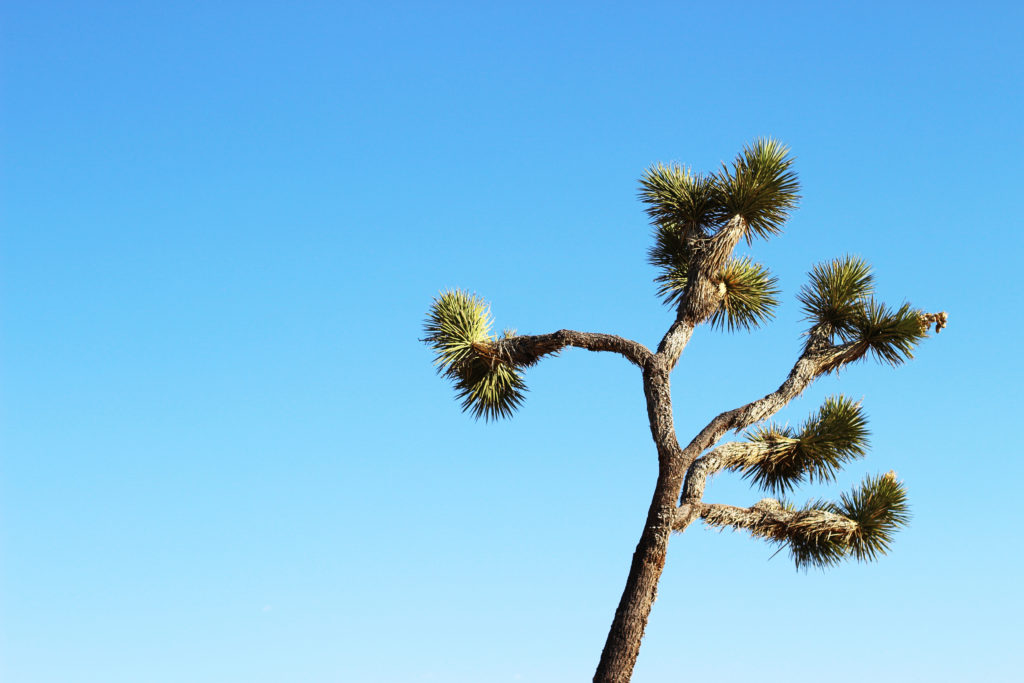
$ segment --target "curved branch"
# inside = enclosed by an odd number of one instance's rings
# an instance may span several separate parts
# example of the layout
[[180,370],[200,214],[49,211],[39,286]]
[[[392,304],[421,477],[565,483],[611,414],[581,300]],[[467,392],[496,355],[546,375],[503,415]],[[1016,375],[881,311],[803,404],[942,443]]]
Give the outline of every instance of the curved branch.
[[[829,343],[826,333],[816,328],[811,333],[804,351],[783,383],[776,391],[738,408],[724,412],[713,419],[684,449],[682,461],[684,467],[689,471],[701,453],[710,448],[729,431],[740,431],[772,416],[800,394],[818,377],[862,358],[866,352],[866,346],[859,341],[838,345]],[[923,322],[936,323],[948,319],[944,313],[934,314],[920,314]],[[706,478],[713,470],[702,473],[694,471],[693,485],[697,486],[698,477]],[[685,488],[681,502],[693,501],[692,497],[686,497]],[[710,460],[700,467],[706,468],[718,461]],[[701,496],[703,492],[703,478],[700,484]]]
[[604,351],[618,353],[640,368],[644,368],[653,355],[644,345],[638,342],[611,334],[581,332],[572,330],[562,329],[550,334],[513,336],[494,341],[478,349],[482,354],[490,356],[496,360],[520,367],[535,365],[543,356],[557,353],[565,347],[575,347],[595,351]]
[[722,445],[696,459],[688,469],[683,487],[681,499],[682,503],[688,503],[695,504],[701,501],[708,477],[724,469],[737,466],[743,463],[751,461],[769,452],[772,448],[766,443],[731,442]]
[[711,447],[729,431],[740,431],[775,414],[807,388],[818,376],[855,360],[864,355],[860,345],[855,343],[833,346],[820,336],[813,337],[781,386],[774,392],[738,408],[718,414],[687,446],[683,452],[682,465],[688,470],[701,453]]

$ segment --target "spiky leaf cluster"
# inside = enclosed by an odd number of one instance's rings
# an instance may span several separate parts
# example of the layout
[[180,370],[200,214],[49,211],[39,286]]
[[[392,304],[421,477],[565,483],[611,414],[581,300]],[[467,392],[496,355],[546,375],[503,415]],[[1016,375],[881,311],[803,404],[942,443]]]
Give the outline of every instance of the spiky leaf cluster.
[[670,228],[676,232],[681,240],[685,241],[687,237],[704,235],[710,227],[718,223],[723,217],[722,208],[718,200],[715,178],[675,165],[667,166],[660,163],[647,170],[641,178],[639,197],[647,206],[646,211],[654,225]]
[[875,300],[873,296],[873,277],[870,266],[858,257],[847,256],[814,266],[809,276],[809,282],[802,287],[798,296],[807,320],[812,322],[811,336],[821,332],[831,343],[837,340],[845,344],[857,344],[858,359],[870,353],[878,360],[896,366],[911,358],[913,349],[926,333],[919,312],[906,303],[895,309]]
[[669,305],[677,304],[687,284],[687,269],[694,246],[693,240],[704,236],[711,227],[721,220],[721,209],[716,203],[716,193],[713,177],[698,174],[677,165],[669,166],[657,164],[646,171],[640,181],[640,198],[647,206],[646,210],[654,226],[654,244],[648,251],[649,261],[661,271],[655,281],[658,285],[658,295]]
[[828,262],[815,265],[809,275],[809,282],[803,286],[797,296],[808,319],[830,336],[837,334],[845,336],[854,331],[853,321],[873,291],[873,275],[869,264],[858,257],[848,255]]
[[[778,232],[797,202],[799,186],[786,147],[773,140],[760,139],[743,150],[731,167],[723,166],[722,172],[705,175],[677,165],[658,164],[649,168],[641,178],[639,195],[654,226],[654,244],[648,252],[649,261],[661,271],[654,281],[658,284],[658,295],[669,305],[678,304],[687,285],[687,270],[694,253],[708,245],[707,237],[735,216],[742,217],[748,244],[752,235],[765,237]],[[734,326],[747,327],[762,319],[758,314],[752,318],[741,313]],[[727,321],[729,316],[719,316],[719,321]],[[754,311],[743,307],[741,302],[739,311]]]
[[661,297],[666,305],[677,305],[685,290],[687,282],[687,268],[691,252],[690,244],[683,239],[681,229],[674,225],[656,225],[654,233],[655,243],[648,251],[649,262],[661,271],[654,281],[658,286],[657,295]]
[[766,238],[780,232],[791,211],[796,208],[799,200],[799,184],[796,174],[792,171],[793,158],[789,156],[789,148],[775,140],[761,138],[743,149],[734,161],[731,168],[725,165],[716,177],[716,185],[719,195],[719,201],[726,217],[741,216],[747,224],[746,239],[749,245],[753,236]]
[[822,512],[840,516],[854,523],[851,530],[832,529],[827,522],[807,525],[794,525],[788,529],[785,541],[798,568],[818,567],[825,568],[832,566],[849,557],[862,561],[872,561],[889,552],[894,533],[909,522],[909,509],[906,490],[902,483],[897,481],[894,472],[875,477],[869,476],[848,494],[842,493],[840,503],[822,500],[811,501],[799,512],[816,514]]
[[774,493],[785,493],[804,482],[828,482],[834,480],[836,474],[845,463],[862,457],[866,454],[868,439],[867,421],[860,404],[840,395],[830,398],[796,430],[787,426],[767,425],[747,434],[749,442],[764,446],[764,451],[746,462],[739,462],[731,468],[743,471],[744,477],[751,480],[754,485]]
[[905,303],[895,310],[871,298],[864,305],[851,322],[854,332],[847,341],[856,340],[864,346],[865,352],[869,352],[879,361],[894,366],[899,365],[913,357],[913,349],[924,337],[926,333],[918,313],[910,305]]
[[790,554],[798,570],[813,567],[824,569],[836,565],[848,555],[851,533],[841,528],[836,528],[827,521],[821,513],[832,513],[832,501],[816,500],[809,502],[797,511],[799,515],[807,515],[807,523],[789,525],[783,538],[776,541],[784,548],[788,547]]
[[719,308],[711,315],[710,324],[712,328],[727,328],[730,332],[739,329],[750,330],[774,318],[774,308],[779,304],[776,295],[780,292],[776,287],[777,281],[764,266],[754,262],[748,257],[730,260],[720,274],[720,281],[725,287],[725,295]]
[[449,290],[434,299],[424,324],[425,342],[433,349],[438,373],[453,381],[458,399],[462,400],[462,408],[478,419],[482,417],[488,420],[511,416],[523,400],[526,387],[517,368],[503,361],[491,352],[496,338],[490,334],[492,319],[488,306],[482,298],[457,290]]
[[866,478],[860,485],[848,494],[842,494],[840,502],[831,510],[857,523],[857,531],[849,541],[849,552],[859,561],[871,561],[889,551],[894,533],[907,525],[910,519],[906,488],[896,478],[895,473],[890,472],[884,475]]

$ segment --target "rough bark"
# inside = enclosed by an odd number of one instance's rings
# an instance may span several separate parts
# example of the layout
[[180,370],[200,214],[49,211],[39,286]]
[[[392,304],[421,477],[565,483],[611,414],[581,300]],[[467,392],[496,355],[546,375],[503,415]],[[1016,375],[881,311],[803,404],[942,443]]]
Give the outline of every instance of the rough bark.
[[669,378],[671,366],[666,357],[660,353],[651,359],[644,372],[644,384],[651,433],[657,447],[659,459],[659,475],[643,531],[633,556],[627,582],[618,606],[593,681],[605,683],[628,681],[634,667],[650,612],[656,597],[657,585],[664,567],[668,544],[676,517],[676,500],[680,491],[685,470],[677,465],[682,454],[674,431]]
[[707,478],[719,471],[767,452],[771,450],[766,444],[734,442],[721,445],[710,452],[696,459],[688,469],[684,482],[681,500],[685,503],[699,503],[703,496]]
[[[685,498],[677,508],[675,501],[681,496],[685,476],[701,453],[712,446],[730,429],[742,429],[772,415],[797,396],[817,377],[836,365],[852,359],[857,351],[851,345],[836,347],[814,338],[779,389],[756,401],[718,416],[683,450],[679,446],[673,424],[669,376],[691,336],[695,325],[681,308],[681,316],[665,335],[656,354],[648,360],[644,373],[644,386],[652,435],[659,454],[659,476],[644,528],[633,557],[626,585],[618,606],[593,680],[597,683],[627,683],[631,677],[664,566],[671,532],[683,530],[706,510],[698,497]],[[699,483],[701,495],[706,477],[711,471],[710,466]]]
[[776,500],[767,497],[748,509],[728,505],[703,503],[699,507],[699,515],[709,527],[729,527],[746,530],[753,535],[773,541],[783,542],[793,537],[831,536],[847,540],[858,532],[858,523],[843,516],[823,510],[787,510]]
[[534,365],[544,356],[557,353],[565,347],[576,347],[596,351],[617,352],[642,369],[653,355],[647,347],[638,342],[611,334],[581,332],[572,330],[563,329],[549,334],[516,336],[498,340],[489,345],[489,353],[497,359],[515,366],[522,367]]
[[[784,382],[775,391],[745,405],[718,415],[683,449],[679,445],[673,423],[670,376],[697,326],[708,319],[720,306],[726,290],[717,277],[748,227],[741,217],[735,217],[716,235],[702,239],[688,268],[692,276],[673,323],[654,354],[642,344],[613,335],[560,330],[551,334],[513,337],[497,340],[478,350],[492,359],[519,367],[528,366],[568,346],[617,353],[642,369],[651,435],[658,451],[659,473],[645,524],[632,558],[629,574],[593,680],[597,683],[629,683],[665,563],[671,532],[680,532],[699,517],[711,526],[741,528],[775,541],[797,535],[834,534],[846,536],[856,532],[856,524],[841,516],[819,510],[787,511],[776,501],[767,499],[750,508],[705,504],[702,500],[707,477],[740,459],[754,457],[751,444],[726,444],[700,458],[730,430],[738,431],[769,418],[799,395],[819,376],[863,357],[867,349],[859,343],[832,345],[821,331],[812,331],[804,350]],[[937,332],[946,321],[945,314],[922,314],[922,325],[934,324]]]
[[[680,447],[674,429],[669,378],[696,326],[708,318],[718,308],[726,291],[715,279],[743,234],[747,224],[739,217],[735,217],[721,230],[698,247],[689,267],[690,284],[678,310],[677,319],[664,336],[655,355],[648,360],[644,372],[644,386],[651,432],[659,455],[659,475],[645,525],[632,559],[629,575],[617,609],[593,680],[597,683],[623,683],[630,680],[656,593],[657,585],[664,567],[669,539],[680,518],[676,504],[691,460]],[[687,508],[692,520],[694,508]]]
[[747,223],[742,217],[737,215],[727,222],[723,228],[697,246],[688,268],[689,285],[679,308],[679,318],[695,326],[712,315],[719,306],[725,294],[725,285],[721,282],[720,275],[722,270],[728,262],[736,246],[747,230]]

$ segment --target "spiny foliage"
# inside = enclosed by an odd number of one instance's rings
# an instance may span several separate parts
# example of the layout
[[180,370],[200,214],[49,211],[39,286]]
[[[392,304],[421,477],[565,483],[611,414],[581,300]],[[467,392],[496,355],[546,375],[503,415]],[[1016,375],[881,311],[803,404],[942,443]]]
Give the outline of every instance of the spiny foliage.
[[704,235],[710,227],[721,221],[723,214],[717,195],[715,177],[694,172],[678,165],[666,166],[660,163],[647,170],[641,178],[639,197],[647,206],[646,210],[653,224],[673,229],[677,233],[680,240],[685,242],[688,237]]
[[890,472],[884,475],[867,478],[849,494],[842,494],[840,503],[834,506],[835,512],[857,523],[858,531],[850,541],[850,551],[856,559],[863,561],[873,560],[889,551],[894,532],[908,524],[910,518],[906,489],[896,478],[895,473]]
[[770,425],[761,427],[747,434],[748,441],[765,447],[764,453],[747,462],[740,462],[730,468],[742,471],[756,486],[775,493],[786,493],[802,482],[830,482],[845,463],[865,456],[868,444],[867,421],[859,404],[841,395],[828,398],[816,414],[812,414],[797,431],[785,426]]
[[734,161],[731,168],[725,165],[716,177],[716,187],[719,193],[719,200],[726,216],[741,216],[747,223],[746,239],[749,245],[753,236],[766,238],[780,232],[791,211],[796,208],[799,198],[799,184],[796,173],[792,170],[793,158],[789,156],[789,148],[775,140],[760,138],[751,145],[744,148]]
[[[677,165],[667,166],[660,163],[649,168],[641,178],[639,196],[654,227],[654,245],[648,251],[649,262],[661,271],[654,281],[658,284],[658,294],[669,306],[678,304],[686,289],[688,265],[695,253],[706,246],[708,235],[735,216],[741,216],[746,226],[745,237],[749,244],[752,235],[766,237],[780,231],[791,210],[797,206],[799,185],[791,167],[793,160],[788,155],[788,148],[773,140],[759,139],[738,155],[731,168],[724,166],[721,172],[705,175]],[[740,314],[728,329],[747,328],[764,320],[763,309],[744,309],[742,302],[737,304]],[[761,310],[752,317],[741,313]],[[729,318],[720,316],[716,319],[721,323]]]
[[893,366],[897,366],[913,357],[912,350],[926,335],[925,329],[922,325],[918,312],[905,303],[895,311],[871,297],[852,320],[855,333],[848,341],[857,340],[878,360]]
[[655,243],[648,251],[648,261],[662,272],[654,279],[658,286],[657,295],[663,299],[666,305],[677,305],[685,291],[687,280],[687,269],[691,251],[689,243],[682,238],[682,231],[674,225],[657,225],[654,234]]
[[434,300],[424,324],[426,336],[423,340],[433,349],[438,373],[453,381],[458,399],[462,400],[462,409],[477,418],[483,417],[488,420],[511,416],[523,401],[526,387],[517,368],[503,361],[490,352],[497,338],[490,334],[492,319],[488,306],[482,298],[457,290],[447,290]]
[[840,503],[820,500],[809,502],[803,511],[817,510],[839,515],[855,523],[855,529],[851,532],[831,531],[824,524],[815,529],[792,529],[787,540],[794,560],[798,568],[816,567],[827,568],[850,556],[860,561],[872,561],[889,551],[894,533],[910,521],[906,489],[892,472],[877,477],[869,476],[848,494],[842,493]]
[[797,296],[805,313],[805,319],[812,321],[814,325],[830,336],[838,334],[847,335],[854,331],[853,320],[863,307],[864,303],[873,291],[873,276],[870,265],[858,257],[848,255],[829,262],[815,265],[809,275],[809,282],[803,286]]
[[860,358],[869,353],[880,361],[896,366],[911,358],[913,349],[925,335],[926,331],[918,311],[906,304],[895,310],[875,300],[873,296],[873,278],[869,265],[858,257],[847,256],[814,266],[809,276],[809,281],[797,295],[805,313],[805,318],[813,323],[811,333],[822,332],[829,340],[857,344]]
[[754,262],[748,257],[738,259],[731,259],[721,273],[720,278],[726,289],[725,296],[720,307],[711,317],[709,322],[712,328],[726,328],[731,332],[737,329],[750,330],[774,318],[774,308],[779,304],[775,296],[780,292],[775,286],[778,280],[763,266]]

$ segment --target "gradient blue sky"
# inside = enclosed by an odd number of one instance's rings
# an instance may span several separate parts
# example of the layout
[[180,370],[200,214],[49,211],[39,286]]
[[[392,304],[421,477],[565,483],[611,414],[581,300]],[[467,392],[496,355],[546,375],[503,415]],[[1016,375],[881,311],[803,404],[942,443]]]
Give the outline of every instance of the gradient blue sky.
[[[540,333],[565,327],[622,334],[654,346],[671,319],[654,295],[647,223],[635,195],[638,175],[657,160],[713,169],[758,135],[778,136],[793,148],[806,197],[784,235],[750,250],[778,276],[785,296],[774,325],[752,334],[699,333],[674,376],[677,426],[683,441],[715,414],[775,389],[796,357],[802,328],[793,297],[814,262],[852,252],[874,262],[881,298],[951,312],[951,326],[898,371],[863,364],[819,383],[779,417],[798,422],[833,392],[862,397],[874,431],[872,454],[847,469],[836,487],[805,492],[834,495],[868,473],[896,469],[912,493],[914,521],[882,562],[803,574],[761,542],[697,528],[674,540],[634,680],[1010,681],[1022,676],[1020,381],[1023,22],[1019,2],[649,3],[55,2],[4,2],[2,22],[2,169],[0,507],[0,677],[7,683],[588,681],[600,651],[646,511],[656,468],[637,373],[621,359],[572,350],[529,371],[530,398],[513,421],[484,425],[462,415],[417,338],[432,295],[446,287],[466,287],[488,298],[499,326]],[[750,505],[759,493],[724,474],[709,487],[708,500]]]

